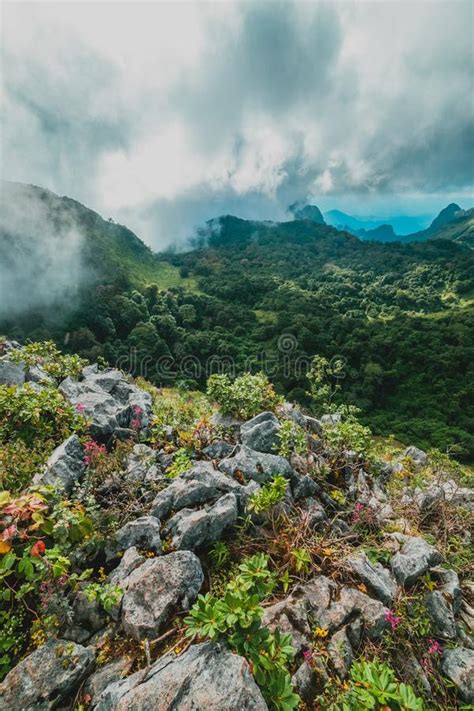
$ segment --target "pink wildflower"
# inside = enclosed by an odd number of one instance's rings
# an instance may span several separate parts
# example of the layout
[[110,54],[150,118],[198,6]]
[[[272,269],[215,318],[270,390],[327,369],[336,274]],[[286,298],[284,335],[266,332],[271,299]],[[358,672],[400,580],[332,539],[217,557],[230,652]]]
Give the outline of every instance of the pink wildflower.
[[83,414],[85,410],[85,405],[82,403],[78,403],[75,407],[76,412],[80,413],[78,414]]
[[136,430],[140,429],[141,425],[141,421],[138,419],[135,418],[131,420],[131,427]]
[[1,539],[4,541],[7,541],[13,538],[17,531],[17,527],[15,525],[11,525],[4,530],[1,535]]
[[305,661],[309,664],[312,660],[313,656],[312,651],[308,649],[307,649],[303,651],[303,657]]
[[98,455],[106,455],[107,451],[105,445],[101,445],[97,444],[94,440],[88,440],[84,445],[84,447],[86,454],[84,457],[84,461],[86,465],[90,465]]
[[437,654],[441,654],[442,652],[442,648],[440,644],[437,640],[430,639],[428,640],[429,644],[428,653],[432,655]]
[[393,632],[396,628],[401,622],[402,621],[400,617],[396,616],[392,610],[386,610],[384,614],[385,619],[390,625]]
[[140,406],[136,405],[133,407],[133,411],[135,415],[140,416],[143,414],[144,410]]
[[354,509],[354,511],[352,517],[352,522],[355,523],[359,522],[361,518],[361,514],[363,514],[365,508],[364,504],[360,503],[361,502],[356,502]]

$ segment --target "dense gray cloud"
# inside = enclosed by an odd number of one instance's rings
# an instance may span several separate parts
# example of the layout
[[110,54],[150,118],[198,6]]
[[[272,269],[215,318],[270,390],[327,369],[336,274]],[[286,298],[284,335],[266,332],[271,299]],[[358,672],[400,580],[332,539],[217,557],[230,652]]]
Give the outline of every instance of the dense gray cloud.
[[46,3],[5,5],[3,28],[3,62],[5,115],[2,177],[39,184],[76,198],[105,214],[125,222],[156,248],[186,238],[201,221],[222,213],[234,213],[251,218],[282,219],[288,203],[309,197],[326,209],[333,207],[355,211],[433,211],[455,198],[468,207],[472,198],[474,146],[472,123],[472,3],[468,0],[438,2],[316,2],[188,3]]

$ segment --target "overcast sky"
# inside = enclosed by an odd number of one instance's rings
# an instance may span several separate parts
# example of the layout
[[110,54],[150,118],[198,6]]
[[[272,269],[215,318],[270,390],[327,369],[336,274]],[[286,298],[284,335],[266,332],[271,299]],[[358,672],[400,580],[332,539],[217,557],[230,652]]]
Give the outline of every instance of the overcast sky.
[[282,218],[289,203],[309,197],[324,210],[334,207],[358,214],[433,213],[455,198],[464,208],[473,205],[473,1],[327,2],[164,3],[64,2],[4,3],[2,9],[2,91],[3,97],[2,178],[33,183],[70,196],[131,227],[155,248],[187,236],[195,225],[222,212],[268,219]]

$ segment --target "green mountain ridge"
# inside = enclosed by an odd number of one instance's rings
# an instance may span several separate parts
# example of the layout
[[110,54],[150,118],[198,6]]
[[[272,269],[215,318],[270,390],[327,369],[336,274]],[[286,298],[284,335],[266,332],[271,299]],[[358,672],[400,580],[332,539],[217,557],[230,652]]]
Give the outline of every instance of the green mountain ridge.
[[[474,459],[473,417],[474,343],[473,295],[474,253],[458,235],[462,221],[471,219],[468,215],[433,232],[433,238],[411,244],[364,241],[347,232],[305,219],[279,223],[248,221],[230,215],[209,221],[186,251],[153,254],[131,230],[107,221],[73,200],[28,187],[39,192],[52,220],[62,204],[83,233],[83,257],[93,273],[68,310],[58,308],[34,308],[20,316],[4,316],[0,321],[0,332],[19,340],[52,338],[65,349],[96,361],[100,357],[112,364],[125,362],[135,375],[146,362],[147,377],[158,386],[181,382],[193,387],[203,387],[212,364],[231,364],[236,373],[266,368],[280,391],[304,405],[306,397],[305,365],[317,354],[344,364],[342,374],[327,373],[337,402],[354,402],[362,411],[361,418],[378,434],[394,434],[404,442],[443,448],[458,445],[465,460]],[[9,243],[1,232],[0,251]]]

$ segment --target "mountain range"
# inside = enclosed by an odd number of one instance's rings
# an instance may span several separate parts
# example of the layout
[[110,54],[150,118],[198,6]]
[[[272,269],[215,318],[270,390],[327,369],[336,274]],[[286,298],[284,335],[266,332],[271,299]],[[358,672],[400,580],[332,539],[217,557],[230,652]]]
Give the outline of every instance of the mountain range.
[[327,224],[356,235],[362,239],[384,242],[414,242],[434,238],[453,239],[474,246],[474,208],[464,210],[455,203],[451,203],[438,214],[426,228],[415,230],[411,232],[409,228],[419,227],[426,219],[421,216],[408,217],[404,216],[394,216],[384,220],[372,217],[368,218],[355,217],[338,210],[332,210],[322,214],[318,207],[301,202],[292,204],[289,209],[295,219],[308,219],[321,224]]
[[[474,460],[474,438],[472,434],[474,366],[474,261],[472,212],[448,207],[416,241],[371,241],[313,219],[317,212],[296,207],[296,219],[280,223],[251,221],[229,216],[211,219],[185,248],[154,254],[134,233],[70,199],[33,186],[7,184],[3,186],[0,210],[0,332],[20,341],[54,339],[64,350],[126,366],[137,375],[146,361],[148,378],[159,386],[179,382],[190,387],[202,387],[216,358],[231,364],[235,372],[271,368],[271,378],[286,396],[303,404],[307,396],[305,366],[316,353],[342,365],[341,372],[325,374],[339,397],[359,406],[362,419],[378,434],[393,433],[403,441],[444,448],[455,445],[464,459]],[[169,365],[164,369],[157,368],[164,358]]]

